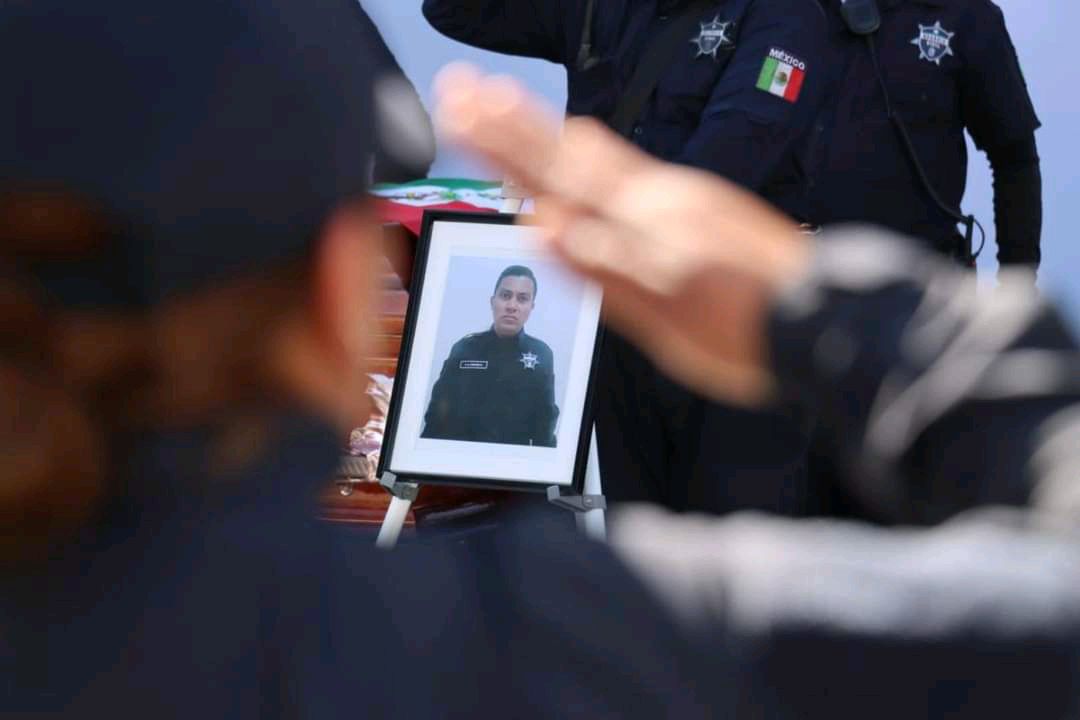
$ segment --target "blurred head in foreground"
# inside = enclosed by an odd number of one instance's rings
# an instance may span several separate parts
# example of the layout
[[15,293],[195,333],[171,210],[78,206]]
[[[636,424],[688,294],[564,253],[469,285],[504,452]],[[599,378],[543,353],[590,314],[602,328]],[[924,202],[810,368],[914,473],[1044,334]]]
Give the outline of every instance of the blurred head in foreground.
[[4,418],[0,431],[0,559],[24,554],[47,538],[60,538],[85,521],[114,482],[138,494],[127,459],[151,437],[198,428],[204,434],[182,454],[196,478],[235,473],[265,448],[270,418],[301,412],[347,426],[362,412],[364,355],[375,242],[364,204],[370,118],[368,67],[355,31],[353,3],[222,0],[144,3],[116,0],[76,5],[49,1],[5,4],[0,12],[0,92],[10,100],[0,118],[0,385]]

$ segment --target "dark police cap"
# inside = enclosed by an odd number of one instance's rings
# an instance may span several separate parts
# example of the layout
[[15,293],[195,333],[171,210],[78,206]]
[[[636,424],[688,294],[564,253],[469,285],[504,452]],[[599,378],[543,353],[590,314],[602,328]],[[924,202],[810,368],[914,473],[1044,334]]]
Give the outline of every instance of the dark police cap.
[[331,209],[366,191],[371,115],[369,68],[356,0],[103,0],[7,0],[0,4],[0,91],[0,190],[64,188],[90,200],[116,222],[116,239],[105,256],[80,264],[51,263],[38,268],[38,276],[57,301],[73,304],[146,306],[228,277],[305,253]]

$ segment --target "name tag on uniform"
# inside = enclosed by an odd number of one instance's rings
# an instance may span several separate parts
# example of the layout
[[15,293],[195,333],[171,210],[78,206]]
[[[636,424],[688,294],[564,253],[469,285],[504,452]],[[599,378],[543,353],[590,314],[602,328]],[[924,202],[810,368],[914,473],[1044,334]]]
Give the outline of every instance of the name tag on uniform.
[[484,370],[488,369],[488,361],[472,360],[463,360],[459,362],[459,369],[466,370]]

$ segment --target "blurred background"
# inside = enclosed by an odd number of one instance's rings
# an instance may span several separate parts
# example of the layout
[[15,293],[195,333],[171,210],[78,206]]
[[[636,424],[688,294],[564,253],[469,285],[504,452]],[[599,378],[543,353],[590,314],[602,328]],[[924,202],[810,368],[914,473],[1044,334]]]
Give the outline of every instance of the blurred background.
[[[1071,47],[1080,32],[1080,4],[1074,0],[995,0],[1004,12],[1043,128],[1037,134],[1044,184],[1043,261],[1040,272],[1040,287],[1062,300],[1074,323],[1080,323],[1080,142],[1075,131],[1080,119],[1080,98],[1075,89],[1080,83],[1080,54]],[[438,35],[426,22],[420,10],[420,0],[363,0],[362,4],[379,27],[393,52],[430,109],[431,80],[442,65],[454,59],[465,59],[488,70],[513,75],[561,109],[565,103],[566,85],[564,68],[541,60],[508,57],[472,48]],[[996,266],[993,221],[991,176],[986,158],[970,146],[969,181],[963,211],[974,213],[987,231],[987,245],[980,259],[983,279],[992,280]],[[496,179],[491,171],[473,163],[451,148],[440,147],[430,176]]]

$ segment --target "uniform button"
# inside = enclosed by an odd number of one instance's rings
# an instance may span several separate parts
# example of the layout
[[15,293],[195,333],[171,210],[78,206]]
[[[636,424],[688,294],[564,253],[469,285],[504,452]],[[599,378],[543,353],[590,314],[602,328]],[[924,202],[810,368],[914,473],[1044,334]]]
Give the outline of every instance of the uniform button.
[[635,126],[633,130],[633,135],[638,136],[642,135],[643,131],[643,130],[641,126]]

